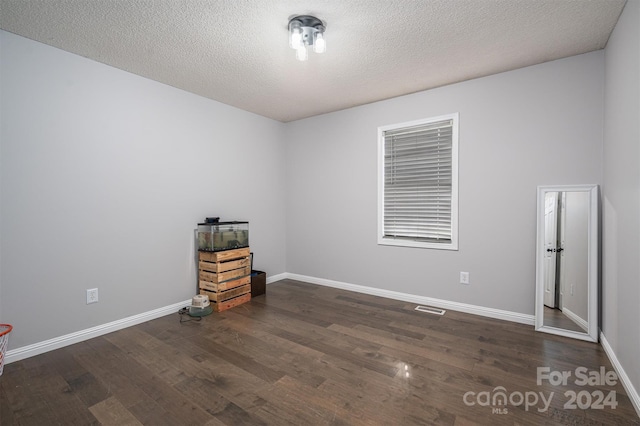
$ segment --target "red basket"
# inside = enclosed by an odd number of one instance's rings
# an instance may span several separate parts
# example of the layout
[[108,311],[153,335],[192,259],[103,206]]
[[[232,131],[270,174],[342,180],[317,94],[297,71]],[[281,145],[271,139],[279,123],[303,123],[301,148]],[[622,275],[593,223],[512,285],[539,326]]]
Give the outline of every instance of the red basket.
[[8,324],[0,324],[0,376],[2,375],[4,364],[4,357],[8,344],[8,334],[12,331],[13,327]]

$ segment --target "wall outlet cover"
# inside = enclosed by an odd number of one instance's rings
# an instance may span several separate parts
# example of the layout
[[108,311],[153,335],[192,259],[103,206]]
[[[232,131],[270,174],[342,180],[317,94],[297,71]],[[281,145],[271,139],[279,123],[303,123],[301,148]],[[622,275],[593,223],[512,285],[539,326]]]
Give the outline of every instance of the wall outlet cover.
[[87,289],[86,294],[86,303],[88,304],[97,303],[98,301],[98,290],[99,289],[96,288],[92,289]]

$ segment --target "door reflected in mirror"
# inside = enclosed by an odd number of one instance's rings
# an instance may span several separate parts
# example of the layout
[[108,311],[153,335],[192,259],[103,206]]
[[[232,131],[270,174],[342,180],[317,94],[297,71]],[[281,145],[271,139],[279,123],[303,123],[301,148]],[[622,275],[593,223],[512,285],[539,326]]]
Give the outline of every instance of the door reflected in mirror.
[[588,291],[587,244],[588,226],[587,218],[589,194],[584,192],[546,192],[545,197],[545,266],[544,325],[582,332],[588,331]]
[[597,186],[590,185],[569,187],[540,187],[538,197],[538,238],[537,271],[536,329],[543,331],[589,340],[597,340]]

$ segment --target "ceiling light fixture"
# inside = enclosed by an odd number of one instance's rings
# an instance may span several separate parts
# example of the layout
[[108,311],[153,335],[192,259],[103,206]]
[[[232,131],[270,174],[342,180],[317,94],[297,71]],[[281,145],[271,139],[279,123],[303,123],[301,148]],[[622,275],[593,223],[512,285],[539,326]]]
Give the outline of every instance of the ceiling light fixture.
[[293,17],[289,22],[289,41],[290,47],[296,50],[296,58],[301,61],[308,60],[308,46],[313,46],[314,53],[324,53],[326,49],[326,43],[324,36],[325,26],[320,19],[313,16],[305,15]]

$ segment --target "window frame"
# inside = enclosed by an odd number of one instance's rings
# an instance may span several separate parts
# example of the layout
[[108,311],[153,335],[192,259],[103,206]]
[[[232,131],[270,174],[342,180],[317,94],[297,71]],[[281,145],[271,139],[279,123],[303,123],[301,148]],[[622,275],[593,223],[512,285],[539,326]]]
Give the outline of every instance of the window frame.
[[[385,245],[446,250],[458,250],[458,199],[459,185],[458,181],[459,121],[459,112],[406,122],[382,126],[378,127],[378,239],[378,245]],[[384,194],[385,170],[385,132],[395,130],[423,125],[446,120],[452,120],[451,187],[451,242],[430,242],[400,238],[384,237],[384,210],[385,198]]]

